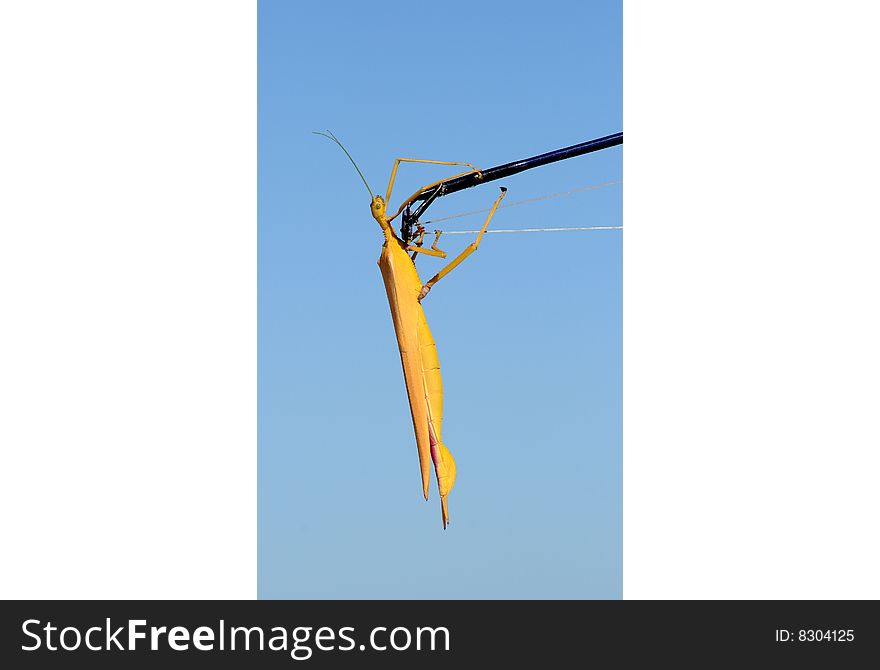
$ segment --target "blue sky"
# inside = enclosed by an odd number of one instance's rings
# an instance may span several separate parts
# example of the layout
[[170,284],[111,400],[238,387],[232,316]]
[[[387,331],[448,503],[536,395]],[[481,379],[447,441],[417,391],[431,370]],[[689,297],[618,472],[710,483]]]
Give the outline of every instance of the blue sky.
[[[445,389],[444,441],[456,458],[459,476],[450,498],[451,527],[443,532],[434,481],[430,501],[423,501],[414,438],[389,310],[376,260],[383,240],[363,185],[340,149],[310,131],[330,128],[347,146],[376,193],[383,192],[396,156],[464,161],[486,168],[622,130],[621,8],[618,2],[471,3],[302,3],[262,0],[259,5],[259,597],[264,598],[620,598],[622,590],[621,445],[621,231],[487,235],[474,255],[435,287],[422,304],[438,347]],[[442,199],[430,208],[427,219],[490,206],[502,184],[509,189],[505,204],[622,178],[622,150],[617,148],[547,166]],[[497,211],[494,228],[621,225],[622,185]],[[404,165],[391,204],[450,172],[447,168]],[[457,230],[479,228],[482,218],[468,217],[439,224]],[[464,235],[440,240],[450,257],[471,241]],[[417,261],[423,280],[434,274],[444,261],[426,258]]]

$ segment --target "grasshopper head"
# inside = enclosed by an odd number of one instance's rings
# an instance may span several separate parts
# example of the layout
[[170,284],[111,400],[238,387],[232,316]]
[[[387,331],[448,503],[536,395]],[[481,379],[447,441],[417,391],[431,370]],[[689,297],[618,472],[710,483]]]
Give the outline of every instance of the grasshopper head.
[[371,213],[383,230],[390,229],[390,223],[386,211],[386,204],[382,196],[374,196],[371,202]]

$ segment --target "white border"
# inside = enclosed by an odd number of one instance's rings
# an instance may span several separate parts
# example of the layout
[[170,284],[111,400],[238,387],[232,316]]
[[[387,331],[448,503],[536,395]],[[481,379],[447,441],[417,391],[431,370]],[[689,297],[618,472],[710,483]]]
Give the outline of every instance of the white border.
[[0,134],[0,440],[2,451],[0,498],[0,597],[14,598],[253,598],[256,591],[256,3],[206,0],[136,2],[43,0],[6,3],[0,9],[0,62],[2,66]]
[[877,163],[880,147],[877,65],[880,61],[878,8],[870,3],[757,2],[715,3],[678,1],[625,3],[624,550],[625,598],[880,598],[880,485],[880,280]]

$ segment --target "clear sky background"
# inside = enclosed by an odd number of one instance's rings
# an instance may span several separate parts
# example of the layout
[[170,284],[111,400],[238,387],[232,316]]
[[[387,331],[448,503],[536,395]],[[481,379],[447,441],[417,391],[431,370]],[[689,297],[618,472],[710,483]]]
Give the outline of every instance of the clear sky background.
[[[621,426],[621,231],[485,235],[478,251],[434,288],[422,305],[438,346],[445,393],[443,436],[458,465],[458,480],[449,498],[451,526],[443,532],[435,480],[428,503],[422,497],[415,441],[395,337],[377,260],[383,238],[369,211],[369,195],[345,156],[333,143],[310,132],[329,128],[345,143],[376,193],[384,193],[393,160],[398,156],[464,161],[486,168],[623,130],[620,2],[301,3],[260,0],[259,15],[259,591],[260,598],[620,598],[622,593]],[[502,184],[510,189],[503,204],[622,179],[622,149],[614,148],[534,170],[441,199],[430,208],[427,219],[490,206]],[[497,211],[492,228],[621,225],[622,184]],[[429,181],[451,174],[448,168],[404,165],[394,190],[392,206]],[[478,229],[484,219],[474,216],[437,224],[450,230]],[[448,236],[439,245],[452,256],[472,240],[466,236]],[[420,258],[417,266],[424,281],[443,266],[440,259]]]

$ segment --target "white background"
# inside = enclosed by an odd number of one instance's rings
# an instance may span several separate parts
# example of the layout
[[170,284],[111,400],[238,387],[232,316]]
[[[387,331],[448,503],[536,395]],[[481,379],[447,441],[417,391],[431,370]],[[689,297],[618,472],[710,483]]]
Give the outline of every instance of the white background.
[[181,0],[140,2],[39,0],[2,3],[0,11],[0,322],[0,482],[0,594],[5,597],[57,598],[250,598],[256,594],[256,20],[254,3]]
[[880,486],[880,226],[877,158],[880,147],[877,65],[880,61],[875,4],[854,2],[631,2],[625,2],[624,313],[624,594],[626,598],[880,598]]
[[[0,434],[0,597],[251,598],[256,592],[256,4],[193,0],[136,2],[5,2],[0,10]],[[867,3],[631,2],[625,7],[625,502],[624,591],[626,598],[880,598],[878,519],[880,348],[877,188],[877,20]]]

